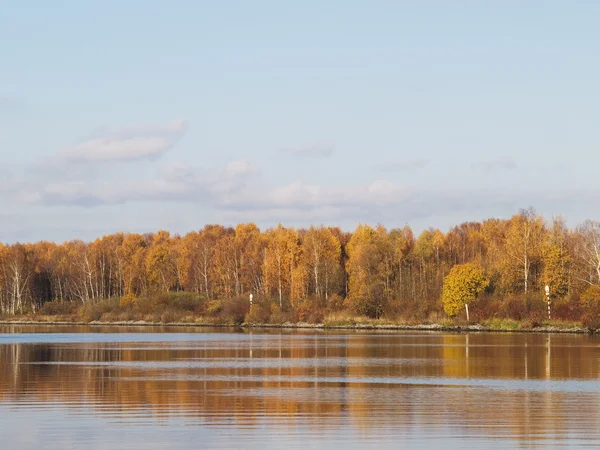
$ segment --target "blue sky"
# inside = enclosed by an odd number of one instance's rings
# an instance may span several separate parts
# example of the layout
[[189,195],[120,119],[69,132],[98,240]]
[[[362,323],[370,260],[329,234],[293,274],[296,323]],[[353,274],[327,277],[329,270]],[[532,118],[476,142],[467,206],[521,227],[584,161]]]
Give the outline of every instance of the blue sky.
[[598,219],[600,143],[600,28],[600,3],[593,1],[319,1],[287,2],[260,0],[252,1],[0,1],[0,241],[88,239],[117,231],[153,231],[162,228],[181,233],[212,223],[229,225],[252,220],[264,228],[281,222],[286,225],[332,224],[351,230],[360,222],[393,226],[412,225],[417,231],[431,226],[443,229],[467,220],[509,216],[531,205],[544,215],[561,214],[573,225],[587,218]]

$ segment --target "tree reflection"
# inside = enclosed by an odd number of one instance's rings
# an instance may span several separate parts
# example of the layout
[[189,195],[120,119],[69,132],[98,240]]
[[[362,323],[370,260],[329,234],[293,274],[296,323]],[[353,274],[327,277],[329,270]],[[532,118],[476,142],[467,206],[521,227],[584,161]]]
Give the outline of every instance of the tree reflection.
[[510,435],[526,442],[549,433],[559,440],[561,430],[577,429],[597,435],[599,390],[577,387],[587,380],[598,380],[598,339],[587,336],[496,334],[317,335],[313,336],[290,334],[274,336],[246,336],[227,342],[152,343],[0,344],[0,401],[4,403],[55,402],[75,408],[92,407],[100,413],[120,417],[136,414],[159,418],[175,415],[199,420],[203,424],[236,424],[242,426],[257,426],[274,421],[280,426],[308,426],[318,430],[349,422],[360,434],[368,435],[382,429],[399,429],[414,432],[424,427],[443,430],[454,427],[473,433]]

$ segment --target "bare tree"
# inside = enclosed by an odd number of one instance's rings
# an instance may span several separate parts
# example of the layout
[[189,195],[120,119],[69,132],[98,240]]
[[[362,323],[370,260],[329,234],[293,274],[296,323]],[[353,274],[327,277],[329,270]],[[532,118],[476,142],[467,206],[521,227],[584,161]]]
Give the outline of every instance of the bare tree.
[[582,280],[591,285],[596,285],[600,284],[600,222],[587,220],[576,230],[580,236],[580,246],[578,254],[584,265],[584,270],[586,271],[587,279]]

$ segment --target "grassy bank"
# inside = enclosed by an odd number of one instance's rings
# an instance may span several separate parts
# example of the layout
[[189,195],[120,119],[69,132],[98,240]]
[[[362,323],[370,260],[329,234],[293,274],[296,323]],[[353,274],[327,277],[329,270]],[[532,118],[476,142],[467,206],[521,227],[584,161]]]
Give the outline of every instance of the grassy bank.
[[68,303],[48,302],[38,311],[16,316],[0,316],[0,322],[16,324],[53,324],[138,325],[205,326],[224,326],[276,328],[407,330],[545,332],[589,333],[594,331],[578,322],[559,320],[546,321],[518,320],[507,318],[491,318],[472,323],[459,319],[452,319],[436,314],[430,314],[427,319],[408,319],[400,317],[382,317],[377,319],[354,315],[345,311],[319,311],[317,307],[282,310],[277,303],[266,299],[257,299],[251,308],[247,297],[224,300],[206,300],[193,294],[180,292],[161,294],[140,298],[105,299],[83,305]]

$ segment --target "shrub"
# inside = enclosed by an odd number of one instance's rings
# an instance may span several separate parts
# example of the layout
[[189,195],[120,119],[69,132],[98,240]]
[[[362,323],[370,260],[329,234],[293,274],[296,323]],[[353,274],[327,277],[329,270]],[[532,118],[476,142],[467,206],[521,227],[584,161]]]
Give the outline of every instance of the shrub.
[[270,323],[279,325],[287,323],[296,323],[297,319],[296,315],[294,311],[282,311],[278,304],[272,302],[271,306]]
[[169,296],[169,305],[173,308],[178,310],[192,312],[199,308],[203,303],[203,299],[199,296],[195,294],[186,292],[179,292],[177,293],[171,293]]
[[580,304],[580,300],[578,297],[571,295],[571,296],[559,298],[553,301],[551,307],[552,318],[555,319],[571,321],[575,321],[582,317],[582,313]]
[[241,296],[230,299],[224,302],[221,313],[221,318],[223,319],[223,323],[235,325],[239,325],[243,323],[246,316],[250,310],[250,305],[249,300],[245,296]]
[[136,313],[140,315],[146,315],[151,314],[156,311],[157,308],[155,303],[152,298],[148,297],[138,297],[135,301],[133,308]]
[[401,302],[396,300],[388,302],[389,303],[386,305],[383,316],[388,319],[394,320],[401,316],[403,309]]
[[324,318],[323,323],[326,327],[329,326],[343,326],[354,325],[356,322],[356,317],[352,316],[348,311],[344,310],[329,314]]
[[136,318],[135,314],[130,310],[132,309],[126,309],[118,313],[116,320],[123,322],[126,321],[131,321],[136,319]]
[[341,311],[344,307],[344,298],[341,296],[337,294],[333,294],[331,295],[330,295],[327,301],[327,308],[328,312],[334,312]]
[[344,302],[344,307],[361,316],[365,316],[371,318],[380,318],[383,313],[386,306],[386,298],[383,285],[379,284],[374,284],[363,290],[359,296],[349,296]]
[[74,313],[77,308],[77,304],[73,302],[62,302],[56,300],[44,303],[39,310],[39,314],[52,316],[55,315],[69,315]]
[[94,321],[101,320],[104,315],[119,310],[120,306],[120,298],[112,298],[110,299],[105,299],[94,302],[86,303],[80,311],[82,319],[85,321]]
[[498,312],[497,317],[508,318],[515,320],[522,320],[526,318],[528,312],[526,303],[522,297],[518,296],[510,296],[506,298],[498,301]]
[[132,306],[136,303],[136,297],[134,293],[130,293],[123,295],[120,299],[120,307],[122,308]]
[[207,302],[205,314],[209,316],[217,316],[223,310],[224,302],[221,300],[212,300],[212,301]]
[[301,322],[312,323],[322,323],[325,315],[325,309],[320,306],[320,302],[318,298],[314,297],[309,297],[299,302],[296,311],[296,315],[297,319]]
[[167,309],[160,315],[160,322],[163,323],[169,323],[176,322],[176,316],[173,310]]
[[264,324],[269,323],[271,315],[271,306],[272,302],[267,299],[254,300],[254,301],[249,311],[246,315],[244,321],[249,324]]

